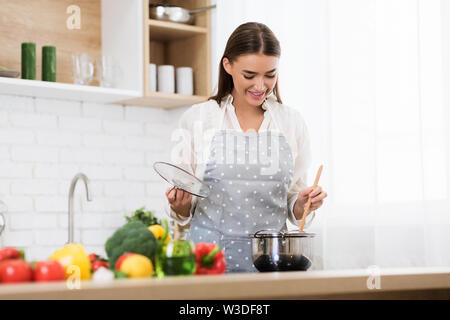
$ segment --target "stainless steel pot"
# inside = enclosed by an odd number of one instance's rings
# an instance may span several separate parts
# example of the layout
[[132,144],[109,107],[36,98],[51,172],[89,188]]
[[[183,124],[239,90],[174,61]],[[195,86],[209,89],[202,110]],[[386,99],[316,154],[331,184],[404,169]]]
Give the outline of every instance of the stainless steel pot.
[[194,24],[194,14],[200,12],[212,9],[216,7],[216,5],[213,5],[206,7],[193,10],[188,10],[183,8],[172,5],[166,4],[150,4],[150,18],[153,19],[167,21],[182,23],[189,24]]
[[252,243],[253,262],[257,270],[261,272],[280,271],[305,271],[311,267],[313,260],[313,243],[314,233],[300,233],[296,231],[276,232],[272,230],[261,230],[251,235]]

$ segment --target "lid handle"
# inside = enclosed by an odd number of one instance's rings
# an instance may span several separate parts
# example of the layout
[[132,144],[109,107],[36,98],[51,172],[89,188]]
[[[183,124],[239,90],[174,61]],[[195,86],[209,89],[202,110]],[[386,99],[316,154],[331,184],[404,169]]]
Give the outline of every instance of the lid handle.
[[263,229],[261,230],[260,230],[255,233],[254,234],[255,239],[257,236],[258,238],[258,234],[265,231],[275,231],[276,233],[280,233],[275,229]]

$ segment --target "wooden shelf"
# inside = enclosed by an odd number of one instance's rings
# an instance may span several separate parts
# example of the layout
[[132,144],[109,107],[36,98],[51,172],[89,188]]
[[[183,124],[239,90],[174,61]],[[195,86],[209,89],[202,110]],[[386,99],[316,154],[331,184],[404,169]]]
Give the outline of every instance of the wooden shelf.
[[134,98],[120,101],[116,101],[115,104],[123,104],[137,106],[144,106],[155,107],[165,109],[172,109],[186,106],[190,106],[194,104],[202,102],[207,101],[208,97],[204,96],[192,96],[176,94],[170,94],[158,92],[153,92],[144,97]]
[[[210,30],[211,24],[209,11],[196,14],[195,19],[195,25],[190,25],[179,23],[149,19],[149,4],[151,0],[143,0],[143,49],[143,97],[124,101],[128,104],[139,105],[169,109],[186,106],[206,101],[211,92],[210,65]],[[191,67],[193,71],[193,79],[194,95],[188,96],[177,94],[165,94],[158,92],[149,92],[149,86],[150,79],[147,66],[151,63],[158,65],[172,65],[176,67]],[[185,8],[190,9],[205,7],[210,5],[210,0],[187,0],[183,2]],[[168,0],[163,3],[177,5],[178,0]]]
[[130,99],[141,96],[139,91],[127,90],[112,88],[106,88],[94,86],[88,86],[71,84],[36,80],[30,80],[11,78],[0,77],[0,94],[13,95],[18,95],[44,98],[82,101],[104,103],[112,103],[118,100]]
[[150,37],[151,41],[160,41],[164,42],[188,38],[193,36],[202,35],[207,35],[208,29],[204,27],[195,26],[178,23],[149,19],[148,24],[150,28]]
[[2,50],[0,50],[0,65],[13,70],[21,71],[21,42],[32,42],[36,44],[36,80],[41,80],[42,56],[42,45],[52,45],[56,47],[56,78],[58,82],[72,84],[71,54],[77,52],[84,52],[94,57],[102,54],[102,39],[101,0],[80,0],[75,4],[79,7],[82,21],[80,29],[69,29],[66,25],[66,20],[69,21],[70,15],[66,14],[67,9],[74,4],[74,0],[62,0],[58,1],[38,0],[31,1],[25,0],[18,0],[14,1],[1,1],[2,22],[0,24],[0,39],[2,39]]
[[[59,15],[74,1],[68,0],[57,1],[58,5],[50,10],[44,6],[49,0],[32,1],[32,5],[25,0],[5,3],[4,11],[14,13],[9,20],[19,22],[19,28],[11,29],[10,24],[0,27],[0,35],[4,35],[6,46],[0,55],[1,64],[11,69],[20,70],[20,42],[36,42],[36,70],[37,80],[28,80],[13,78],[0,78],[0,94],[17,95],[45,98],[155,107],[168,109],[192,105],[206,100],[211,91],[210,66],[210,12],[203,12],[196,14],[196,25],[189,25],[149,19],[149,0],[135,1],[111,0],[80,0],[78,4],[83,12],[82,28],[78,30],[65,29],[60,32],[54,29],[53,25],[66,25],[67,15]],[[116,78],[115,88],[76,85],[72,83],[70,52],[85,52],[93,57],[101,54],[112,56],[121,75]],[[176,67],[185,66],[193,68],[194,74],[194,96],[189,96],[149,92],[148,66],[151,62],[158,65],[169,64]],[[40,47],[45,44],[51,44],[57,47],[57,83],[40,81]],[[210,0],[184,0],[182,5],[190,10],[210,5]],[[165,0],[164,3],[176,5],[179,0]],[[36,17],[45,16],[44,24]],[[117,24],[117,21],[126,21],[122,24]]]

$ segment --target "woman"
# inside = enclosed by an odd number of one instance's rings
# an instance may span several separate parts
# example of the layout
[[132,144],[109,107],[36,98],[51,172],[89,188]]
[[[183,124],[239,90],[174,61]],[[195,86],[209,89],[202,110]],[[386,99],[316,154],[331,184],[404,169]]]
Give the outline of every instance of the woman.
[[190,224],[190,237],[195,242],[217,243],[225,252],[228,272],[248,272],[257,271],[252,262],[250,234],[263,229],[286,230],[286,219],[298,226],[308,197],[312,199],[311,211],[318,209],[327,195],[320,186],[313,188],[306,185],[307,170],[310,163],[310,145],[306,126],[299,112],[282,104],[278,88],[278,66],[280,54],[280,43],[268,27],[260,23],[245,23],[238,27],[229,37],[221,63],[219,73],[218,92],[206,102],[192,106],[183,115],[180,122],[182,141],[173,152],[171,160],[204,181],[210,189],[210,196],[199,199],[180,189],[167,189],[166,194],[170,206],[169,215],[180,225]]

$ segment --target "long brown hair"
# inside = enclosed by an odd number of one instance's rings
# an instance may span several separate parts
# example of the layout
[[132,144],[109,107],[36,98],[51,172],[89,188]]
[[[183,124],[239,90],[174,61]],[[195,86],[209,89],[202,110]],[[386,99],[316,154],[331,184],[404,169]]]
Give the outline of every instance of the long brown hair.
[[[264,24],[256,22],[248,22],[237,27],[230,36],[228,40],[222,57],[219,66],[219,73],[218,90],[216,95],[210,97],[208,100],[215,100],[219,105],[224,97],[232,92],[234,85],[232,77],[225,70],[223,66],[223,59],[227,58],[231,63],[241,55],[246,54],[253,54],[262,53],[269,56],[275,56],[279,57],[281,54],[281,48],[278,40],[272,31]],[[273,91],[273,92],[276,97],[278,102],[282,103],[279,93],[278,84],[278,79]]]

